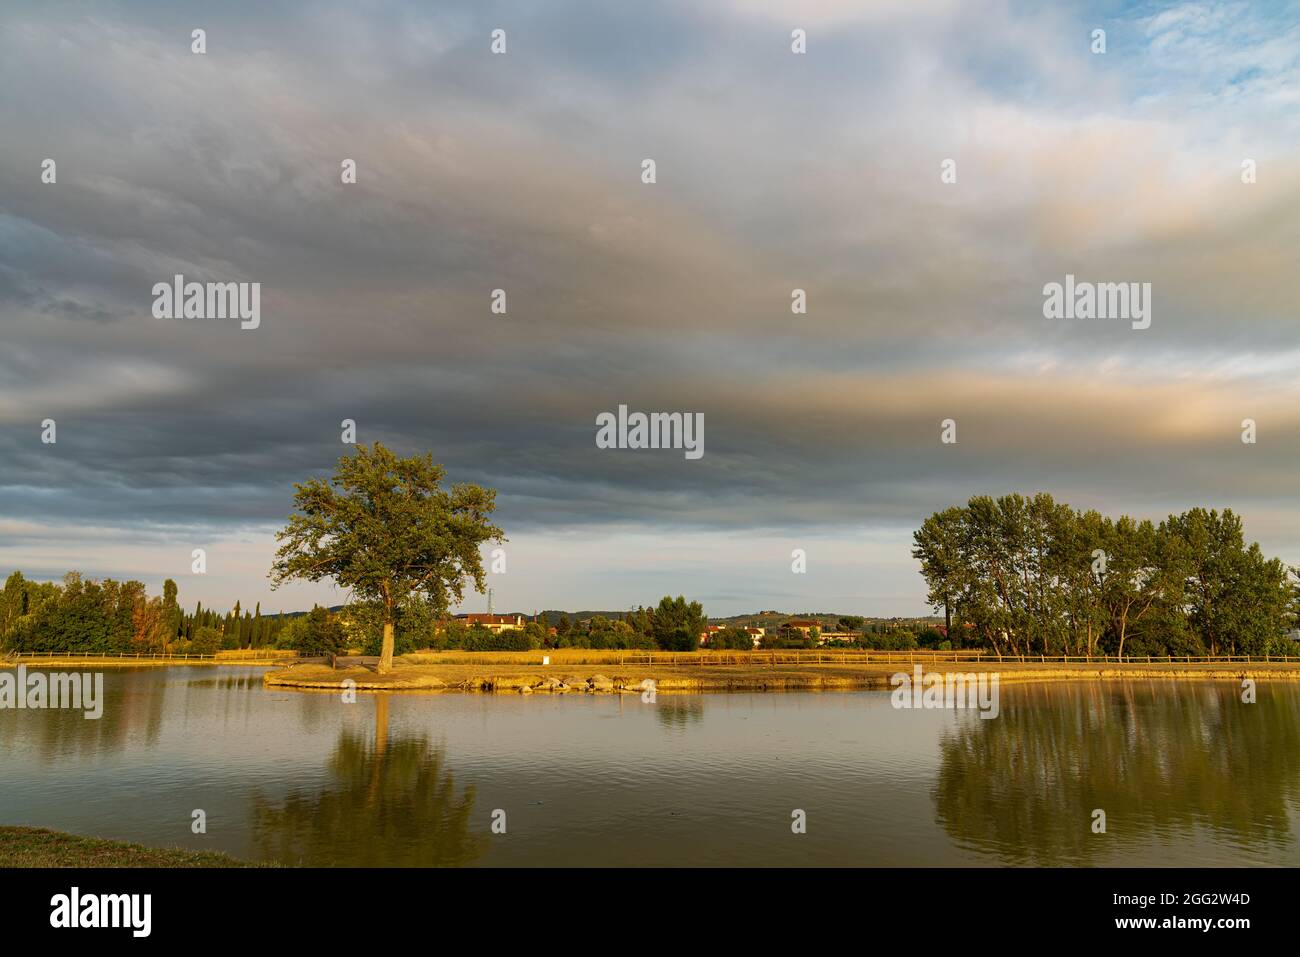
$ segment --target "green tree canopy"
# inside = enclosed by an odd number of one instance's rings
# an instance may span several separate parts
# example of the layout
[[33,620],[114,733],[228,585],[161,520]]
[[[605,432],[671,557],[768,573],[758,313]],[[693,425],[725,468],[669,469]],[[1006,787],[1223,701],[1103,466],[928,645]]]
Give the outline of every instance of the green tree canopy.
[[704,628],[706,619],[701,604],[697,602],[687,603],[683,595],[673,599],[666,595],[660,602],[653,615],[653,635],[658,646],[663,650],[689,651],[699,648],[699,637]]
[[316,478],[295,486],[295,513],[277,537],[281,543],[271,573],[274,588],[296,577],[313,581],[331,579],[364,600],[380,602],[384,609],[384,632],[379,665],[380,673],[391,671],[397,611],[414,596],[423,595],[442,616],[451,603],[460,603],[467,582],[481,592],[486,588],[480,550],[484,543],[505,541],[502,531],[488,520],[495,507],[495,491],[471,484],[456,484],[447,492],[440,486],[445,473],[429,454],[402,459],[376,441],[373,446],[357,445],[354,454],[342,456],[332,479]]
[[929,517],[915,534],[913,556],[920,560],[932,607],[945,610],[954,647],[969,635],[982,645],[1010,653],[1075,654],[1262,654],[1290,652],[1283,635],[1295,615],[1295,590],[1281,561],[1265,559],[1257,544],[1245,545],[1241,520],[1231,512],[1195,508],[1157,524],[1124,516],[1113,520],[1094,511],[1079,512],[1043,493],[1034,496],[972,497],[965,507],[947,509]]

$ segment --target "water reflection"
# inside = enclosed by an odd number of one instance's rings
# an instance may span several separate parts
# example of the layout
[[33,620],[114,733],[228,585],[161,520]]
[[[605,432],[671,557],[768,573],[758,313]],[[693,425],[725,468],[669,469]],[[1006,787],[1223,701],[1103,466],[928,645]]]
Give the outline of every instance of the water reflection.
[[659,723],[669,728],[680,730],[703,721],[705,715],[704,702],[697,697],[679,698],[660,694],[656,699],[654,712]]
[[[41,762],[50,764],[73,757],[96,757],[120,753],[131,744],[140,743],[152,748],[160,737],[167,703],[167,685],[150,672],[109,672],[105,676],[102,715],[97,719],[87,720],[82,710],[49,709],[5,712],[0,723],[0,752],[9,752],[19,744],[21,739],[33,739],[40,743],[33,751]],[[28,667],[27,673],[60,673],[55,670]],[[80,673],[94,674],[84,669],[75,669]]]
[[486,849],[487,837],[469,831],[475,798],[474,785],[465,786],[459,797],[442,748],[432,746],[426,735],[390,734],[388,726],[389,696],[375,695],[375,733],[372,741],[352,730],[341,730],[328,766],[330,780],[318,787],[292,790],[281,802],[267,801],[258,792],[252,796],[252,841],[257,858],[293,865],[320,866],[398,866],[421,867],[462,866],[474,862]]
[[[1004,688],[1002,716],[994,720],[963,720],[956,732],[945,734],[940,743],[941,761],[933,794],[939,823],[959,844],[988,853],[1008,864],[1097,864],[1118,851],[1194,840],[1264,852],[1292,847],[1291,816],[1300,805],[1300,696],[1261,683],[1256,704],[1243,704],[1238,684],[1181,683],[1174,694],[1166,683],[1035,685]],[[1092,833],[1092,812],[1105,810],[1106,834]]]
[[[337,696],[265,689],[260,670],[195,668],[107,672],[104,717],[90,722],[73,710],[0,710],[0,821],[165,846],[224,851],[236,857],[316,865],[788,865],[891,864],[1300,865],[1300,682],[1260,683],[1258,704],[1244,705],[1237,683],[1179,682],[1003,686],[1001,717],[983,722],[972,712],[896,711],[885,694],[660,695],[652,706],[638,698],[446,695],[366,696],[344,707]],[[780,840],[792,807],[816,808],[821,825],[799,841]],[[510,810],[510,837],[497,841],[489,834],[491,808]],[[209,833],[192,834],[189,813],[200,806],[208,812]],[[1090,832],[1093,808],[1107,811],[1108,834]]]
[[185,682],[186,688],[205,688],[221,690],[236,690],[245,691],[250,689],[261,688],[263,684],[262,676],[253,674],[228,677],[218,677],[189,679]]

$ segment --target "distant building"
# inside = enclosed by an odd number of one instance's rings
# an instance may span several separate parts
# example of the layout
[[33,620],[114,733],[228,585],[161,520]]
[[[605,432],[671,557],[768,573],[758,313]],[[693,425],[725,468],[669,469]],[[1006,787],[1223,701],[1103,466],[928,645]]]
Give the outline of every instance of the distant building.
[[818,641],[819,645],[825,645],[831,642],[852,642],[858,640],[859,634],[855,632],[831,632],[830,631],[820,633]]
[[499,633],[505,630],[518,630],[523,628],[523,615],[501,615],[481,613],[459,614],[455,619],[471,628],[477,626],[494,633]]
[[786,623],[786,627],[808,634],[812,629],[816,628],[820,629],[821,625],[819,621],[813,620],[792,619]]
[[724,626],[718,625],[708,625],[701,633],[699,643],[702,647],[708,645],[710,636],[722,631],[726,630]]
[[[708,625],[700,635],[700,646],[704,647],[708,645],[711,636],[723,631],[728,630],[728,626],[716,625]],[[748,627],[743,629],[748,634],[752,641],[755,648],[759,646],[765,634],[765,628]]]

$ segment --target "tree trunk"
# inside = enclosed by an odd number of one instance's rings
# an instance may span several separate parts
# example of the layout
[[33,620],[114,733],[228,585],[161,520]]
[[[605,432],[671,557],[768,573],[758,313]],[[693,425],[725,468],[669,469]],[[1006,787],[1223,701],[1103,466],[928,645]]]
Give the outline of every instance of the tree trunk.
[[374,750],[371,756],[371,777],[367,795],[367,806],[372,808],[376,806],[380,787],[382,770],[388,737],[388,695],[385,693],[375,694],[375,735]]
[[387,693],[375,694],[375,739],[374,752],[376,756],[382,756],[386,750],[388,738],[388,717],[389,713]]
[[389,619],[384,625],[380,659],[378,666],[378,674],[386,674],[392,670],[394,650],[394,623]]

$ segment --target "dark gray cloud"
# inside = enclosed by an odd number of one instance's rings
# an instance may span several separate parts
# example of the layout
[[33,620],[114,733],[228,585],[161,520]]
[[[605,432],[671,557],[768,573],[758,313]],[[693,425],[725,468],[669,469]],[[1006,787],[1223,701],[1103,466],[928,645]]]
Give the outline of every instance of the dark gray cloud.
[[[224,5],[11,6],[0,17],[0,126],[0,516],[0,561],[37,568],[76,558],[65,530],[84,528],[102,567],[132,556],[131,542],[254,537],[247,575],[263,574],[268,532],[286,517],[292,482],[326,471],[340,454],[339,421],[405,452],[432,450],[454,478],[498,487],[502,524],[533,542],[581,538],[590,569],[617,565],[591,549],[637,533],[722,536],[713,569],[666,557],[617,573],[628,588],[683,576],[746,608],[790,583],[733,581],[753,541],[825,536],[845,564],[859,535],[891,535],[890,589],[917,603],[905,533],[932,510],[981,492],[1049,490],[1076,504],[1152,515],[1198,503],[1234,506],[1269,546],[1296,561],[1300,518],[1289,498],[1300,450],[1295,333],[1300,200],[1295,114],[1282,94],[1297,65],[1264,30],[1233,29],[1218,45],[1194,17],[1115,19],[1125,58],[1088,57],[1080,11],[956,10],[949,5],[811,5],[809,55],[789,54],[789,24],[763,2],[724,5],[520,4]],[[1097,281],[1151,281],[1157,303],[1151,329],[1043,320],[1041,287],[1070,273]],[[619,407],[704,412],[706,456],[596,450],[595,415]],[[150,289],[173,276],[262,283],[262,325],[152,319]],[[1197,92],[1198,75],[1167,51],[1193,43],[1208,78],[1255,61],[1261,80]],[[1261,443],[1243,447],[1237,435],[1243,417],[1259,420]],[[491,315],[487,297],[498,286],[509,293],[509,315]],[[939,445],[939,420],[958,419],[958,446]],[[490,56],[488,33],[507,29],[509,54]],[[1239,183],[1243,156],[1259,160],[1259,183]],[[809,315],[789,313],[793,287],[808,290]],[[58,446],[39,444],[42,419],[58,420]],[[208,30],[208,55],[188,52],[193,27]],[[880,596],[839,582],[814,595]],[[958,159],[958,184],[939,183],[939,162]],[[344,157],[358,161],[358,184],[338,183]],[[638,181],[643,157],[658,161],[657,185]],[[58,184],[39,182],[44,157],[58,160]],[[167,574],[135,555],[141,574]]]

